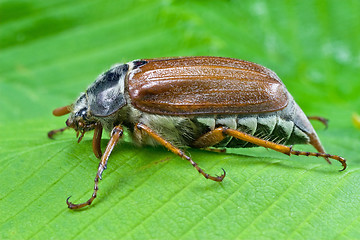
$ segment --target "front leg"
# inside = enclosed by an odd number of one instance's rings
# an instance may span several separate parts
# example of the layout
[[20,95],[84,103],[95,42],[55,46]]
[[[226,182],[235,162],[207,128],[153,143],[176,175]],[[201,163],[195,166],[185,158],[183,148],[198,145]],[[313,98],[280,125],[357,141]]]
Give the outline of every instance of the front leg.
[[111,134],[111,137],[108,143],[105,151],[101,158],[96,176],[94,180],[94,191],[90,199],[87,201],[83,203],[79,204],[74,204],[68,201],[70,197],[67,198],[66,202],[68,206],[68,208],[72,209],[76,209],[84,207],[91,204],[96,197],[98,189],[98,183],[100,178],[101,181],[103,171],[106,169],[107,163],[111,153],[113,149],[123,134],[123,129],[120,125],[115,127],[114,127]]
[[92,146],[94,154],[97,158],[101,158],[102,154],[101,147],[101,143],[102,131],[103,129],[101,124],[99,123],[98,122],[95,126],[93,138],[92,142]]
[[146,132],[149,136],[175,154],[186,160],[188,160],[192,165],[192,166],[196,168],[198,172],[202,174],[206,179],[212,179],[210,180],[221,182],[224,178],[226,174],[226,173],[223,169],[223,173],[221,176],[217,176],[215,177],[210,175],[206,173],[200,168],[196,162],[195,162],[181,150],[177,148],[171,143],[163,138],[150,128],[144,124],[140,123],[137,123],[135,127],[135,131],[142,131]]

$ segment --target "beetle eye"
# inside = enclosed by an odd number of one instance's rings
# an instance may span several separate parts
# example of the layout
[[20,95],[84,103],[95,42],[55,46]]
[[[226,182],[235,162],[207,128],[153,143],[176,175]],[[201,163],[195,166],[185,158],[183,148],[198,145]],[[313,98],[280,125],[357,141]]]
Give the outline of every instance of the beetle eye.
[[85,121],[87,118],[87,109],[86,107],[82,109],[77,112],[76,111],[75,117],[80,117],[84,119]]

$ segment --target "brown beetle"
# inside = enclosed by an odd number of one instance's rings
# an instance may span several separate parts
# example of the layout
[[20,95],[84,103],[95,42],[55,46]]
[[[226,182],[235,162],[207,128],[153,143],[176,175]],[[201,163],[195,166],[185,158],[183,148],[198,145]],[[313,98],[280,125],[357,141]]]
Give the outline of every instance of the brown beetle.
[[[189,147],[202,148],[241,148],[261,146],[289,155],[299,155],[323,157],[330,163],[329,158],[337,160],[346,168],[346,160],[339,156],[327,154],[310,122],[279,78],[273,71],[254,63],[230,58],[212,57],[182,57],[178,58],[144,59],[116,65],[98,77],[94,83],[71,105],[53,110],[55,117],[71,113],[66,123],[67,127],[49,132],[49,137],[68,128],[72,128],[80,134],[79,143],[87,131],[94,130],[93,149],[95,156],[101,159],[95,179],[94,191],[89,201],[79,204],[73,204],[67,200],[68,208],[75,209],[90,205],[95,198],[98,190],[98,183],[107,164],[108,159],[113,149],[123,134],[123,126],[127,129],[135,142],[139,144],[162,145],[182,158],[188,160],[205,178],[221,182],[225,176],[225,170],[221,176],[212,176],[204,172],[181,148]],[[318,152],[310,152],[296,151],[286,145],[293,144],[312,144]],[[100,143],[103,128],[112,134],[104,153],[101,152]],[[323,118],[312,117],[325,123]]]

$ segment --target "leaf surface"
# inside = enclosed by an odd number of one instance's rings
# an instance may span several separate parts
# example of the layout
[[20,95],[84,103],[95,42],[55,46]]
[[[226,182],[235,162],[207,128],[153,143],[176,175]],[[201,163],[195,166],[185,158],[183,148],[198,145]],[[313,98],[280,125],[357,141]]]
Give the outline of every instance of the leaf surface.
[[[281,1],[274,5],[269,1],[117,1],[77,1],[70,4],[66,1],[15,1],[0,3],[0,122],[0,239],[84,239],[89,238],[112,239],[355,239],[360,236],[360,159],[359,155],[360,131],[352,125],[351,117],[354,112],[360,113],[359,49],[360,7],[359,1],[345,1],[339,5],[338,1]],[[91,195],[98,162],[92,152],[90,133],[78,145],[72,131],[58,135],[54,141],[47,138],[47,132],[64,126],[65,117],[56,118],[50,115],[53,109],[70,103],[102,72],[115,63],[143,58],[206,55],[232,57],[252,61],[273,69],[280,77],[303,110],[309,115],[318,115],[330,119],[329,128],[325,131],[320,123],[313,123],[328,153],[341,155],[348,160],[348,170],[338,173],[341,166],[335,160],[331,166],[322,159],[307,157],[290,157],[262,148],[229,150],[227,154],[188,149],[190,156],[210,174],[221,174],[221,167],[228,171],[223,183],[210,182],[197,173],[190,164],[162,148],[136,147],[126,140],[119,144],[114,151],[99,186],[99,195],[91,206],[78,211],[68,210],[65,201],[69,195],[74,202],[86,201]],[[294,146],[294,149],[313,151],[310,146]],[[104,133],[102,148],[106,147],[108,135]]]

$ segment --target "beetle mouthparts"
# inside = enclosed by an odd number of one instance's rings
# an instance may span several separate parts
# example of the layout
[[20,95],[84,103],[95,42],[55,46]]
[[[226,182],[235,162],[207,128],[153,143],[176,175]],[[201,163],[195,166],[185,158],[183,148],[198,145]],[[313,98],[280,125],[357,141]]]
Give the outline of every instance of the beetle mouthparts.
[[67,127],[74,128],[74,124],[73,121],[72,121],[68,119],[67,119],[66,123]]

